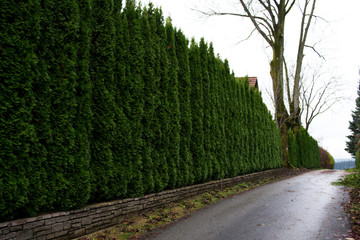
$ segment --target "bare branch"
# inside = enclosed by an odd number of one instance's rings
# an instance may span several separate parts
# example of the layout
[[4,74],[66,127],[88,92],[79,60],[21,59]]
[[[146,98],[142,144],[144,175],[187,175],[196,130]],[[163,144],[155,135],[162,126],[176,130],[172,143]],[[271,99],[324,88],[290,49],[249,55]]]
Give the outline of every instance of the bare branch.
[[306,45],[304,45],[305,47],[310,48],[321,58],[324,60],[326,60],[324,56],[319,53],[315,48],[314,46]]
[[246,41],[251,38],[251,37],[256,30],[256,28],[254,28],[248,36],[249,37],[247,37],[244,39],[238,42],[237,44],[239,44],[245,41]]
[[287,63],[285,59],[285,56],[284,59],[284,64],[285,74],[286,82],[287,92],[288,100],[289,108],[291,108],[291,100],[290,85],[290,79],[288,71]]
[[[257,21],[256,22],[257,17],[250,12],[248,7],[246,5],[243,0],[239,0],[247,16],[248,17],[249,17],[254,26],[266,41],[267,41],[270,46],[274,46],[274,42],[267,36],[260,27]],[[264,19],[265,24],[268,25],[272,30],[272,26]]]
[[287,1],[286,6],[285,4],[285,8],[287,8],[286,12],[285,14],[287,15],[290,11],[294,5],[295,4],[295,0],[293,0],[289,8],[288,9],[287,7],[290,1]]

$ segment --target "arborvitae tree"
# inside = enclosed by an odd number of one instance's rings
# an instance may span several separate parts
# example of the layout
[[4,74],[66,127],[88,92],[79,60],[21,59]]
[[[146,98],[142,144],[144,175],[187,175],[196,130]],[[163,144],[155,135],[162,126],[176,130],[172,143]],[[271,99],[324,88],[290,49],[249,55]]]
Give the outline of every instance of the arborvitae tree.
[[154,83],[155,87],[154,92],[154,109],[155,109],[153,126],[154,140],[153,162],[154,187],[156,192],[163,190],[167,186],[169,179],[168,166],[166,157],[165,144],[168,137],[165,133],[168,125],[169,120],[166,111],[165,98],[163,94],[164,90],[164,85],[168,80],[167,57],[165,40],[166,38],[164,24],[164,20],[162,14],[161,9],[154,9],[151,3],[148,10],[149,16],[149,20],[151,29],[154,34],[153,39],[155,50],[154,75]]
[[203,112],[204,108],[203,95],[203,91],[201,69],[201,63],[199,47],[192,38],[191,42],[189,56],[190,68],[191,84],[192,88],[191,95],[191,106],[192,124],[191,147],[191,151],[193,155],[193,161],[195,182],[198,183],[205,181],[207,175],[206,172],[204,174],[205,166],[205,162],[204,155],[205,157],[204,145]]
[[166,94],[168,103],[168,107],[169,121],[169,145],[167,149],[168,153],[167,157],[169,166],[169,187],[172,188],[179,186],[178,173],[179,166],[180,134],[180,109],[178,87],[178,60],[176,55],[175,34],[174,36],[175,30],[172,25],[170,17],[166,21],[166,40],[168,60],[169,77],[169,81],[167,87]]
[[359,95],[358,96],[356,100],[356,104],[355,109],[352,113],[352,121],[349,122],[349,128],[352,134],[346,137],[350,140],[346,142],[346,146],[345,150],[351,154],[353,158],[356,158],[356,155],[359,150],[360,130],[360,81],[357,93]]
[[238,98],[237,100],[235,90],[236,88],[235,81],[232,74],[231,76],[229,71],[227,74],[228,76],[228,85],[229,91],[228,89],[229,99],[229,110],[228,127],[230,131],[229,130],[228,141],[229,149],[231,149],[228,156],[229,156],[230,166],[229,172],[229,176],[232,177],[236,176],[238,169],[238,163],[236,157],[236,153],[238,149],[236,149],[236,142],[237,140],[235,135],[237,135],[236,122],[237,122],[236,115],[236,110]]
[[240,104],[241,99],[240,94],[241,89],[241,85],[237,80],[233,79],[235,95],[234,104],[235,104],[234,121],[235,126],[234,143],[235,154],[234,159],[236,163],[237,168],[235,172],[235,176],[239,175],[241,173],[241,169],[243,168],[241,143],[242,139],[241,132],[241,103]]
[[[48,88],[38,96],[46,98],[43,104],[49,104],[50,107],[47,118],[39,120],[48,121],[49,124],[44,127],[51,127],[51,134],[48,132],[42,136],[44,145],[47,149],[46,166],[48,177],[44,183],[47,193],[47,203],[51,208],[66,209],[76,206],[78,201],[77,183],[72,171],[76,171],[75,162],[83,160],[76,159],[72,153],[76,150],[75,137],[75,130],[73,126],[76,109],[77,100],[75,96],[75,89],[77,77],[76,71],[77,51],[77,34],[79,27],[79,10],[75,0],[62,1],[61,3],[56,4],[52,1],[43,0],[42,3],[42,9],[41,38],[42,47],[41,56],[41,60],[44,67],[41,78],[41,84]],[[44,126],[38,121],[39,129]]]
[[39,157],[36,151],[36,147],[38,143],[34,127],[32,121],[32,109],[34,108],[35,102],[32,86],[37,77],[37,58],[35,50],[39,35],[39,22],[40,18],[39,14],[40,6],[38,1],[16,1],[8,1],[2,1],[0,11],[0,43],[1,47],[0,56],[0,120],[0,222],[22,213],[33,214],[44,202],[42,201],[41,178],[44,173],[40,167],[43,159]]
[[92,88],[92,110],[93,114],[92,125],[91,156],[91,199],[98,201],[110,198],[110,188],[109,184],[113,176],[114,164],[113,166],[112,143],[114,140],[115,120],[115,102],[113,94],[114,78],[114,49],[115,45],[114,38],[115,33],[113,13],[113,0],[92,0],[92,39],[90,53],[91,53],[90,60],[91,58],[90,68]]
[[77,45],[77,57],[76,64],[77,82],[75,90],[77,103],[75,116],[73,120],[73,124],[75,132],[75,147],[72,154],[73,154],[75,160],[73,169],[70,173],[73,180],[73,185],[72,186],[77,194],[74,207],[79,207],[84,205],[89,200],[91,188],[90,179],[90,160],[91,156],[90,151],[91,127],[91,118],[92,114],[91,109],[91,92],[92,90],[89,71],[90,59],[91,25],[91,4],[91,0],[76,0],[79,8],[79,28],[76,39]]
[[239,100],[241,107],[241,115],[240,119],[241,127],[241,147],[243,163],[241,170],[241,173],[247,173],[250,171],[249,154],[249,138],[248,123],[247,125],[248,119],[248,113],[249,109],[248,106],[249,104],[247,100],[248,84],[247,78],[246,80],[240,80],[241,87],[240,92],[240,100]]
[[149,14],[153,12],[152,6],[150,4],[149,9],[145,9],[142,16],[142,29],[144,48],[145,52],[144,53],[145,67],[143,71],[144,89],[144,108],[143,129],[143,138],[144,142],[143,147],[143,181],[144,189],[145,193],[149,193],[154,191],[154,176],[153,172],[154,170],[153,159],[155,160],[153,153],[155,150],[155,143],[154,145],[155,137],[154,131],[155,101],[155,96],[156,92],[155,85],[155,46],[154,35],[150,26],[149,18]]
[[233,146],[232,145],[232,131],[231,127],[232,123],[231,114],[231,108],[233,107],[231,103],[230,92],[231,92],[230,81],[230,71],[229,67],[228,62],[226,59],[223,64],[222,73],[222,80],[224,92],[224,101],[225,105],[224,110],[225,127],[226,145],[226,158],[225,160],[226,162],[224,170],[225,172],[225,176],[228,177],[230,176],[230,173],[233,162],[232,161]]
[[202,79],[201,78],[202,83],[203,107],[204,105],[203,112],[203,122],[204,144],[204,158],[205,164],[203,170],[204,177],[203,175],[204,180],[209,180],[212,176],[212,167],[213,169],[212,156],[211,139],[210,137],[212,129],[211,128],[211,108],[213,107],[211,102],[210,87],[210,79],[208,69],[208,47],[205,42],[204,38],[201,38],[199,46],[200,58],[200,64],[201,62],[200,68]]
[[210,140],[211,146],[210,150],[212,154],[210,155],[213,169],[212,170],[212,179],[220,179],[221,175],[220,159],[222,158],[221,153],[224,151],[221,148],[221,139],[220,122],[219,113],[220,109],[219,96],[219,88],[218,69],[216,65],[216,58],[214,52],[214,48],[211,42],[208,51],[208,64],[209,82],[211,105],[210,112],[210,116],[211,120],[210,125],[211,132],[210,133]]
[[130,121],[131,133],[131,148],[130,153],[132,164],[131,175],[128,184],[128,196],[138,196],[143,194],[144,190],[142,176],[142,160],[143,142],[142,138],[143,132],[142,119],[143,121],[144,93],[144,83],[143,79],[144,63],[144,52],[141,28],[141,11],[140,6],[136,6],[136,2],[133,0],[127,0],[123,13],[127,23],[127,27],[128,31],[131,35],[129,39],[126,39],[129,48],[124,50],[127,52],[126,59],[127,70],[125,77],[127,80],[130,95],[129,98],[129,109],[126,109],[126,114]]
[[306,168],[319,168],[320,166],[320,155],[318,145],[316,140],[311,137],[305,129],[301,127],[298,131],[296,137],[297,146],[298,154],[298,161],[302,164],[300,165]]
[[288,144],[289,160],[292,165],[296,167],[299,167],[300,165],[298,161],[298,152],[295,135],[294,134],[292,130],[289,130],[288,137]]
[[126,86],[127,80],[125,76],[126,70],[125,56],[127,52],[124,37],[127,26],[123,20],[123,17],[121,12],[122,2],[121,0],[114,0],[114,9],[115,41],[114,55],[115,59],[114,74],[114,86],[112,94],[115,102],[114,119],[115,126],[114,131],[114,140],[111,147],[114,168],[113,171],[113,177],[110,181],[109,185],[111,190],[110,194],[112,198],[122,198],[127,196],[127,187],[130,176],[130,171],[132,168],[130,151],[131,141],[131,130],[129,120],[125,114],[125,109],[128,108],[129,103],[128,101],[129,91]]
[[227,155],[227,151],[226,128],[226,110],[227,106],[225,101],[226,99],[226,91],[224,83],[224,77],[225,79],[224,70],[224,64],[218,56],[216,60],[217,74],[218,72],[216,81],[218,86],[218,112],[220,132],[220,137],[219,141],[220,143],[219,150],[220,150],[219,154],[220,158],[219,159],[221,172],[220,174],[221,178],[224,178],[227,174],[228,164],[229,164]]
[[190,139],[192,130],[191,111],[191,103],[190,99],[191,89],[190,74],[188,41],[183,33],[179,29],[175,34],[176,56],[177,56],[179,69],[178,70],[178,89],[179,93],[180,113],[180,124],[181,128],[180,135],[180,166],[179,170],[178,179],[181,185],[185,186],[194,182],[194,176],[192,170],[193,166],[192,161],[192,155],[190,151]]
[[248,168],[248,172],[253,172],[255,169],[255,167],[253,159],[254,159],[253,140],[254,140],[252,135],[253,127],[253,118],[252,113],[253,107],[251,101],[251,96],[250,91],[248,88],[249,84],[247,80],[246,82],[245,97],[247,111],[246,112],[246,139],[246,148],[247,153],[246,157],[248,164],[247,163]]

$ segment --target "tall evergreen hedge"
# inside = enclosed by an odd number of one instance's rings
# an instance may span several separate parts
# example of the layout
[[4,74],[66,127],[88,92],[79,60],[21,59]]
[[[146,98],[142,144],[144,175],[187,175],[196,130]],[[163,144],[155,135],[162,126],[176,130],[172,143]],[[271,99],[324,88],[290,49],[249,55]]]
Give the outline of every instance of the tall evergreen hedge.
[[297,167],[301,166],[307,168],[319,168],[321,167],[319,147],[317,141],[309,135],[309,133],[302,127],[297,131],[296,135],[290,130],[288,134],[289,152],[289,157],[291,164]]
[[[7,1],[2,1],[0,11],[0,41],[1,45],[0,58],[0,151],[0,221],[5,217],[17,216],[23,214],[38,212],[37,205],[43,205],[42,194],[41,177],[44,173],[39,167],[43,158],[39,157],[38,148],[38,139],[35,130],[32,112],[36,102],[34,95],[33,85],[38,77],[38,69],[37,64],[39,60],[35,50],[37,45],[40,34],[40,13],[39,9],[40,5],[40,1],[32,1],[29,5],[27,1],[19,1],[15,3],[11,0]],[[36,198],[31,198],[33,193]],[[30,206],[28,211],[26,206]]]
[[[87,203],[140,196],[145,194],[277,167],[282,166],[280,134],[258,91],[250,88],[247,79],[236,79],[230,69],[228,62],[215,55],[214,46],[203,39],[198,43],[193,39],[189,41],[184,34],[173,26],[170,19],[165,21],[161,10],[150,4],[144,8],[133,0],[70,0],[62,1],[37,0],[31,1],[3,1],[1,12],[0,112],[0,221],[31,215],[41,212],[78,208]],[[295,146],[293,151],[302,166],[317,167],[314,140],[302,129],[295,135],[289,138]]]

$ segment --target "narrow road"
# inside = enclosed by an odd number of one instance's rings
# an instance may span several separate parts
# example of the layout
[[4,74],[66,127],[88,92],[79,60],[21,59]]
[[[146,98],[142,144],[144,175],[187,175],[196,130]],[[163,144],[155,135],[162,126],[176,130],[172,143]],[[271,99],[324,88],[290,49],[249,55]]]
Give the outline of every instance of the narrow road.
[[150,238],[156,240],[235,240],[239,239],[250,240],[280,240],[345,239],[350,228],[348,217],[340,204],[348,201],[348,196],[342,187],[330,185],[346,173],[340,171],[320,170],[311,172],[285,180],[264,186],[219,202],[197,212],[188,218],[183,220],[164,230],[159,230],[154,233],[155,237]]

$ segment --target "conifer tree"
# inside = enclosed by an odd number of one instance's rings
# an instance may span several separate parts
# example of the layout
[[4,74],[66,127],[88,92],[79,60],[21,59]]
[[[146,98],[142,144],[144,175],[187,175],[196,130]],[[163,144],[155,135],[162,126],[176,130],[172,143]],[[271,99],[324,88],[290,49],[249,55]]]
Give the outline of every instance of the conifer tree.
[[166,94],[168,104],[167,105],[168,108],[167,111],[169,115],[169,127],[168,131],[169,139],[169,145],[167,149],[168,153],[167,157],[168,161],[169,171],[169,187],[174,188],[179,185],[178,175],[179,163],[180,136],[180,109],[178,91],[178,60],[176,54],[175,36],[174,33],[175,31],[172,25],[170,17],[166,21],[166,39],[168,62],[168,67],[169,71],[168,73],[169,81],[167,85]]
[[0,222],[4,221],[23,212],[27,214],[31,214],[44,204],[42,195],[45,193],[41,190],[41,178],[44,173],[40,167],[43,159],[39,157],[39,152],[35,149],[38,145],[38,141],[33,123],[32,111],[35,106],[35,100],[32,86],[38,77],[36,46],[39,37],[40,7],[39,1],[33,1],[29,3],[28,1],[2,1],[0,11],[0,39],[1,47],[0,56],[1,60],[0,65],[0,150]]
[[154,168],[153,163],[153,159],[156,161],[153,154],[155,146],[154,142],[155,140],[154,128],[155,104],[155,71],[154,67],[155,63],[155,48],[154,37],[150,26],[149,17],[149,13],[153,12],[152,6],[149,6],[149,9],[144,9],[142,17],[142,30],[144,47],[144,53],[145,67],[143,72],[144,88],[144,109],[143,130],[144,128],[143,137],[144,142],[143,149],[143,181],[144,189],[145,193],[149,193],[154,191],[154,173],[153,175]]
[[91,199],[99,201],[109,199],[111,190],[109,186],[110,181],[113,177],[114,164],[113,166],[112,144],[114,137],[115,124],[114,120],[115,116],[115,103],[113,94],[114,78],[114,49],[115,45],[114,38],[115,32],[113,14],[113,9],[114,5],[112,0],[92,0],[92,39],[90,53],[90,60],[91,58],[90,68],[92,88],[92,110],[93,114],[92,127],[91,156]]
[[90,160],[91,156],[90,151],[91,127],[91,118],[92,114],[91,109],[91,85],[89,68],[90,62],[91,23],[91,4],[91,0],[77,0],[79,11],[79,29],[76,37],[77,47],[76,73],[77,73],[75,92],[77,105],[75,116],[73,120],[73,124],[75,133],[75,147],[73,151],[74,160],[74,167],[70,173],[73,179],[73,183],[72,187],[77,193],[77,201],[74,202],[74,208],[83,206],[89,200],[91,188],[90,177]]
[[243,165],[241,169],[241,173],[247,173],[250,171],[249,154],[249,131],[247,121],[248,123],[248,117],[249,105],[247,99],[248,85],[248,81],[246,80],[240,80],[241,87],[240,88],[240,100],[241,108],[240,106],[241,114],[240,120],[241,128],[241,133],[240,131],[241,137],[241,154],[243,161]]
[[143,194],[144,190],[142,175],[142,162],[143,140],[142,141],[143,129],[142,123],[143,117],[144,97],[143,93],[144,89],[143,73],[144,69],[144,53],[141,26],[141,11],[140,6],[136,6],[136,2],[133,0],[127,0],[123,13],[127,23],[128,32],[132,35],[125,41],[128,41],[128,49],[124,49],[127,53],[125,62],[127,66],[125,78],[127,79],[127,85],[130,95],[128,99],[128,107],[125,113],[130,122],[131,134],[131,148],[130,153],[132,165],[130,178],[128,182],[128,196],[138,196]]
[[180,183],[183,186],[193,183],[194,177],[192,171],[192,155],[190,151],[190,139],[192,130],[191,111],[191,103],[190,99],[191,89],[190,74],[188,41],[183,33],[179,30],[174,33],[175,35],[176,55],[178,59],[179,70],[178,71],[178,77],[180,112],[180,124],[181,128],[180,135],[180,167],[178,177]]
[[226,107],[227,107],[225,102],[226,98],[226,91],[224,83],[224,64],[220,58],[218,57],[216,60],[217,74],[217,78],[216,82],[218,87],[218,108],[217,106],[218,111],[219,123],[220,133],[219,144],[220,142],[219,149],[219,156],[220,156],[219,160],[220,170],[221,170],[220,177],[223,178],[226,176],[228,167],[227,146],[226,133]]
[[218,69],[216,66],[216,58],[214,52],[213,44],[211,42],[208,49],[208,67],[209,79],[210,95],[211,103],[210,114],[211,118],[210,127],[211,131],[210,136],[211,149],[210,150],[212,154],[210,155],[213,168],[212,173],[212,179],[220,179],[221,171],[220,160],[222,157],[221,139],[219,112],[220,111],[219,94],[219,88]]
[[235,106],[234,119],[235,129],[234,140],[234,144],[235,154],[234,159],[236,162],[237,168],[235,172],[235,176],[239,175],[241,172],[242,167],[243,169],[242,156],[242,152],[241,143],[242,139],[241,132],[241,100],[240,96],[241,86],[239,82],[235,79],[233,79],[234,85],[235,97],[234,102]]
[[126,69],[125,56],[126,52],[125,39],[124,35],[127,28],[121,12],[122,6],[122,0],[114,0],[114,10],[115,40],[114,57],[115,61],[114,70],[114,83],[113,94],[115,103],[114,118],[115,127],[114,130],[114,140],[111,147],[114,168],[113,173],[113,177],[110,181],[111,197],[117,199],[127,197],[127,187],[130,177],[129,173],[132,168],[130,152],[131,132],[129,120],[125,114],[125,109],[128,105],[127,96],[129,96],[128,90],[125,86],[127,81],[125,75]]
[[164,94],[165,88],[165,84],[167,84],[168,78],[168,71],[166,47],[166,39],[164,21],[161,9],[155,9],[151,12],[150,9],[153,9],[150,3],[149,10],[149,20],[152,31],[154,34],[155,60],[154,67],[154,79],[155,83],[154,98],[155,109],[153,130],[154,136],[154,147],[153,158],[155,161],[153,162],[154,170],[153,174],[154,176],[154,186],[156,191],[158,192],[166,188],[169,181],[168,163],[167,162],[165,147],[167,142],[168,137],[166,134],[169,122],[168,116],[166,112],[166,99]]
[[199,183],[205,181],[207,174],[204,170],[206,170],[204,160],[205,162],[204,142],[203,113],[204,109],[203,96],[203,91],[201,69],[201,63],[199,47],[192,38],[191,42],[189,56],[190,68],[191,84],[192,88],[191,95],[191,108],[192,122],[191,149],[193,156],[194,175],[195,179],[195,183]]
[[200,66],[202,86],[203,104],[203,122],[204,144],[204,162],[205,164],[203,168],[204,180],[209,180],[212,176],[212,170],[213,166],[212,159],[211,140],[210,136],[212,131],[211,126],[211,121],[212,121],[210,112],[212,107],[210,92],[210,79],[208,69],[208,47],[205,42],[204,38],[201,38],[199,46],[200,57],[200,61],[201,65]]
[[231,156],[233,151],[232,142],[232,135],[231,122],[232,120],[230,114],[231,116],[231,106],[232,108],[230,97],[230,82],[229,73],[230,69],[229,68],[228,62],[229,61],[225,60],[222,67],[222,82],[224,91],[224,95],[223,100],[225,105],[224,108],[224,120],[225,128],[226,148],[225,167],[224,165],[225,176],[228,177],[230,176],[230,172],[232,164],[231,160],[232,160]]
[[229,132],[227,140],[228,140],[229,152],[228,154],[229,158],[230,165],[229,174],[230,177],[235,177],[237,172],[238,167],[238,163],[236,157],[236,140],[237,140],[235,135],[237,135],[236,124],[236,107],[237,101],[235,93],[235,82],[232,75],[230,75],[230,72],[227,72],[227,80],[226,78],[228,89],[229,99],[228,126]]
[[[77,50],[77,34],[79,27],[79,10],[76,0],[63,1],[57,5],[52,1],[43,0],[42,3],[41,42],[43,46],[41,48],[41,63],[43,68],[41,74],[39,85],[43,85],[38,96],[42,104],[50,104],[42,110],[49,111],[41,113],[38,119],[38,129],[47,152],[46,160],[47,178],[43,185],[47,192],[47,202],[50,208],[65,209],[71,208],[77,206],[77,188],[76,177],[73,176],[73,171],[77,171],[75,164],[80,159],[76,159],[73,154],[76,149],[75,139],[74,118],[76,111],[77,100],[75,96],[77,76],[76,72]],[[42,121],[46,121],[44,133]],[[46,114],[45,118],[41,118],[41,114]]]
[[358,96],[356,100],[356,104],[355,109],[352,113],[352,120],[349,124],[349,130],[351,131],[351,135],[350,135],[346,137],[350,140],[346,142],[346,146],[345,150],[351,154],[353,158],[356,158],[357,153],[359,150],[360,130],[360,83],[359,81],[359,86],[357,92]]

